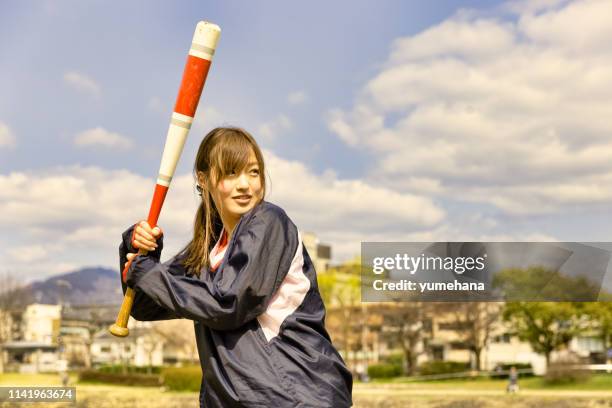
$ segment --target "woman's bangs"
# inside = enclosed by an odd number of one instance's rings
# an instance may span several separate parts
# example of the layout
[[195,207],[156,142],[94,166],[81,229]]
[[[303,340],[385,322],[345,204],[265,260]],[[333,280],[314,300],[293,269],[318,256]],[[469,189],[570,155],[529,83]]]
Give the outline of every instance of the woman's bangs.
[[238,172],[245,168],[248,164],[250,155],[253,150],[252,144],[242,136],[238,134],[227,134],[217,146],[218,151],[215,157],[215,169],[218,173],[220,178],[225,177],[233,172]]

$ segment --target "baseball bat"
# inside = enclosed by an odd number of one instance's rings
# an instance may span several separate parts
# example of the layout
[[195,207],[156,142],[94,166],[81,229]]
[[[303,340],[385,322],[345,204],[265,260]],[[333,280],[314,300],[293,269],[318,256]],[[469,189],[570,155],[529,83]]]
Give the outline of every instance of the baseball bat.
[[[189,51],[181,83],[168,130],[162,158],[147,221],[152,229],[156,226],[161,209],[181,154],[194,117],[221,31],[217,25],[200,20],[197,25]],[[127,326],[134,299],[134,292],[132,288],[128,287],[115,323],[108,329],[112,334],[119,337],[126,337],[129,333]],[[127,271],[131,262],[128,262],[122,272],[122,280],[126,280]],[[139,255],[147,255],[147,250],[139,249]]]

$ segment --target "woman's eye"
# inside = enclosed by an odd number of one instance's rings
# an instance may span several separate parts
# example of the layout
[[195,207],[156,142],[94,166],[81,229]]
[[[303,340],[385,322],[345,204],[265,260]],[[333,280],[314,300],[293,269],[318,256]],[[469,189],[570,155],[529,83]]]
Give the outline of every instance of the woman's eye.
[[255,175],[259,175],[259,169],[253,169],[252,171],[251,169],[251,174]]

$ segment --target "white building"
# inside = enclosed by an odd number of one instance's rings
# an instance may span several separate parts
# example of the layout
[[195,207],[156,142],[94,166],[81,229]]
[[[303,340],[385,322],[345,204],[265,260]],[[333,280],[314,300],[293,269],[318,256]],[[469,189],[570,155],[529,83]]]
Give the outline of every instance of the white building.
[[21,318],[21,339],[10,341],[4,344],[2,353],[3,365],[7,371],[16,371],[29,373],[46,372],[52,372],[57,370],[58,358],[58,343],[61,320],[61,305],[32,304],[27,306]]
[[331,246],[323,244],[321,244],[315,233],[305,232],[302,235],[302,240],[318,274],[326,271],[329,267],[331,259]]
[[162,337],[149,328],[144,327],[130,328],[129,336],[125,337],[116,337],[109,333],[108,330],[103,330],[95,334],[90,348],[91,356],[91,361],[94,366],[109,364],[123,364],[142,367],[149,366],[159,366],[163,365],[164,359],[164,341]]
[[58,361],[57,345],[28,341],[14,341],[5,343],[2,348],[3,350],[3,366],[6,371],[25,373],[54,372],[57,371]]
[[44,344],[57,344],[57,340],[60,332],[61,320],[61,305],[31,304],[26,309],[23,315],[22,323],[23,327],[23,340],[30,342],[34,342]]

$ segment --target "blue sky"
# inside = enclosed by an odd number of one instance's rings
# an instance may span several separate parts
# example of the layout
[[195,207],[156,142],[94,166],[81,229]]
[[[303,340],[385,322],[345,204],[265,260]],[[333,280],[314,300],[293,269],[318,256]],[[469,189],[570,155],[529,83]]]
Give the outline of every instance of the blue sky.
[[[331,167],[344,176],[361,176],[368,166],[367,154],[346,148],[325,126],[324,114],[331,108],[349,106],[356,89],[372,75],[388,53],[391,41],[400,36],[412,34],[454,13],[458,7],[470,6],[479,2],[439,2],[434,7],[417,2],[390,1],[386,2],[189,2],[130,2],[109,7],[108,2],[4,2],[0,23],[0,35],[13,41],[2,41],[0,52],[10,58],[3,58],[0,86],[4,91],[0,107],[3,117],[20,137],[20,148],[1,161],[0,171],[42,168],[50,165],[79,163],[114,168],[128,168],[145,175],[154,173],[147,157],[132,154],[107,155],[70,148],[67,138],[83,128],[100,126],[130,136],[138,146],[146,145],[156,149],[162,144],[193,30],[198,20],[205,19],[218,23],[223,31],[201,107],[211,106],[224,113],[223,120],[252,129],[281,115],[290,116],[294,125],[290,131],[263,145],[290,159],[305,160],[317,172]],[[102,89],[98,98],[67,87],[62,79],[65,72],[80,72],[96,81]],[[307,92],[308,102],[300,106],[288,106],[287,97],[291,92]],[[180,168],[187,170],[199,135],[192,135]],[[151,98],[159,99],[159,112],[148,108]]]
[[207,130],[222,124],[241,125],[252,132],[265,150],[273,189],[269,199],[283,206],[301,229],[312,231],[332,246],[335,262],[358,255],[360,241],[532,240],[609,241],[612,168],[609,75],[612,9],[606,1],[537,0],[504,2],[471,1],[211,2],[133,1],[125,4],[96,1],[3,2],[0,8],[0,221],[0,257],[6,271],[20,270],[26,281],[88,265],[114,266],[117,238],[124,227],[146,215],[169,120],[195,24],[203,18],[221,25],[222,34],[200,106],[160,221],[167,233],[167,257],[187,241],[196,200],[190,170],[198,143]]

